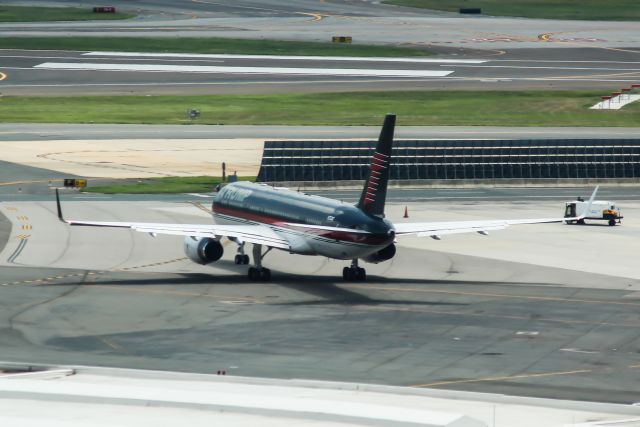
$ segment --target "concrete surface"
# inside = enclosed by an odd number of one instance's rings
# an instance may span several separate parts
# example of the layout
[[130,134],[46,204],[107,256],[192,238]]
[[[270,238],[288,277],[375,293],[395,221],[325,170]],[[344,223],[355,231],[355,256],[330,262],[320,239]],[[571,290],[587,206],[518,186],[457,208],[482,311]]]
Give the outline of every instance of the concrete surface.
[[[274,273],[272,283],[248,283],[244,267],[232,264],[233,246],[228,244],[223,260],[210,266],[198,266],[183,258],[181,239],[168,236],[155,238],[122,230],[68,228],[56,220],[53,202],[3,202],[0,209],[14,225],[9,241],[1,255],[0,336],[4,359],[37,363],[67,363],[211,373],[222,369],[233,375],[349,381],[430,388],[480,391],[543,397],[633,403],[638,393],[638,300],[640,281],[633,263],[640,226],[634,215],[638,203],[619,199],[627,217],[622,227],[549,225],[513,227],[487,236],[453,236],[442,241],[410,238],[399,242],[398,255],[391,262],[367,266],[370,280],[361,284],[343,283],[339,275],[343,262],[271,252],[264,261]],[[86,199],[81,202],[64,202],[65,216],[74,219],[209,222],[207,212],[185,202],[123,202]],[[515,218],[558,215],[562,204],[550,201],[501,203],[450,198],[445,210],[440,200],[409,204],[410,220],[465,218]],[[390,204],[389,218],[400,219],[405,204]]]
[[54,170],[64,174],[89,177],[128,178],[176,176],[221,175],[222,163],[226,162],[229,174],[236,170],[240,176],[256,176],[259,168],[263,144],[263,140],[255,139],[223,139],[219,140],[173,139],[155,139],[143,140],[115,139],[113,140],[70,140],[48,141],[0,141],[0,150],[3,150],[3,160],[32,167]]
[[188,419],[193,426],[217,424],[233,425],[298,426],[347,426],[364,425],[387,426],[412,426],[487,427],[579,427],[611,425],[631,427],[638,425],[639,408],[633,406],[576,402],[563,400],[520,398],[499,395],[386,387],[358,384],[293,380],[264,380],[236,377],[67,366],[41,371],[12,373],[0,377],[0,421],[23,425],[38,425],[45,422],[49,425],[107,425],[170,426]]
[[621,96],[617,96],[611,99],[606,101],[602,101],[589,108],[591,109],[601,109],[618,110],[629,104],[634,102],[640,100],[640,95],[628,95],[628,94],[623,97]]

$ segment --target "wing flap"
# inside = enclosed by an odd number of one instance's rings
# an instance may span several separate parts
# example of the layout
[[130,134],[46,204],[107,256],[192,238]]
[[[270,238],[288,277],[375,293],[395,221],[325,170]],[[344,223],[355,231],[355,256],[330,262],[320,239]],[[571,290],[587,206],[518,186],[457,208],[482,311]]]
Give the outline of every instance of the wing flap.
[[179,235],[193,237],[201,237],[217,238],[222,236],[236,238],[246,242],[258,244],[281,249],[290,249],[290,245],[288,241],[266,226],[258,225],[219,225],[213,224],[209,225],[199,224],[180,224],[117,222],[81,221],[67,220],[68,224],[74,226],[106,227],[127,228],[139,232],[154,234]]
[[455,228],[443,229],[427,231],[423,231],[415,233],[418,237],[435,237],[444,235],[457,234],[476,232],[476,233],[485,234],[490,231],[501,230],[507,227],[506,223],[505,225],[499,226],[473,227],[465,228]]
[[582,213],[576,217],[550,218],[519,219],[501,220],[464,221],[454,222],[434,222],[412,223],[396,223],[394,225],[397,236],[414,234],[420,237],[436,237],[447,234],[456,234],[476,232],[485,235],[487,231],[504,229],[511,225],[537,224],[546,223],[555,223],[582,219],[589,211],[597,193],[599,186],[597,186],[592,193],[587,205]]

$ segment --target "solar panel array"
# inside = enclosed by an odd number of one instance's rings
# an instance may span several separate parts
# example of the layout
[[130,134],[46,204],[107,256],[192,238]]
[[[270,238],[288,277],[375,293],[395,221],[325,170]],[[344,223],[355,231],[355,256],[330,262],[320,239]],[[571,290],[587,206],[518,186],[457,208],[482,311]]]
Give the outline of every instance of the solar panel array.
[[[444,180],[455,179],[473,180],[477,179],[610,178],[640,178],[640,139],[603,140],[599,139],[567,139],[563,140],[403,140],[395,141],[391,161],[390,179],[397,180],[432,179]],[[376,141],[266,141],[258,178],[260,182],[365,180]]]

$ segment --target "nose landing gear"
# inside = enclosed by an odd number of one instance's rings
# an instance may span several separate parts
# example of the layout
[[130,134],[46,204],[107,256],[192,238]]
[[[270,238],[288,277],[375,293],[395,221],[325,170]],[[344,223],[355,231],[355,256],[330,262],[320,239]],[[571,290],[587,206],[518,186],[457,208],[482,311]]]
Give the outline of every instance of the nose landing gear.
[[244,250],[244,246],[246,242],[243,242],[239,240],[234,237],[230,237],[229,240],[238,244],[238,252],[233,260],[237,265],[242,265],[242,264],[246,265],[249,264],[249,255],[245,255]]
[[273,248],[269,248],[262,254],[262,245],[254,244],[253,247],[253,255],[255,266],[249,268],[248,273],[248,278],[253,281],[269,281],[271,278],[271,271],[267,268],[262,267],[262,260],[266,254]]
[[238,252],[235,256],[234,260],[235,264],[240,265],[245,265],[249,264],[250,260],[249,256],[245,254],[244,250],[245,242],[243,242],[238,244]]
[[350,267],[343,267],[343,279],[346,281],[366,281],[366,270],[358,266],[358,259],[353,259]]

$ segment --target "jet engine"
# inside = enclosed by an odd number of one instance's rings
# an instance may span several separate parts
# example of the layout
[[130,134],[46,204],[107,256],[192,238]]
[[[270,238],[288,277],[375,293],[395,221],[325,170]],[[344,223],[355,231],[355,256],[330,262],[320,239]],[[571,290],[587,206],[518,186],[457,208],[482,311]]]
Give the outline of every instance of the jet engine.
[[223,256],[223,247],[219,241],[211,238],[204,238],[186,237],[184,241],[184,250],[187,257],[196,263],[204,265],[217,261]]
[[393,242],[384,248],[368,256],[363,258],[364,261],[370,263],[375,263],[375,264],[386,261],[394,257],[396,253],[396,248]]

